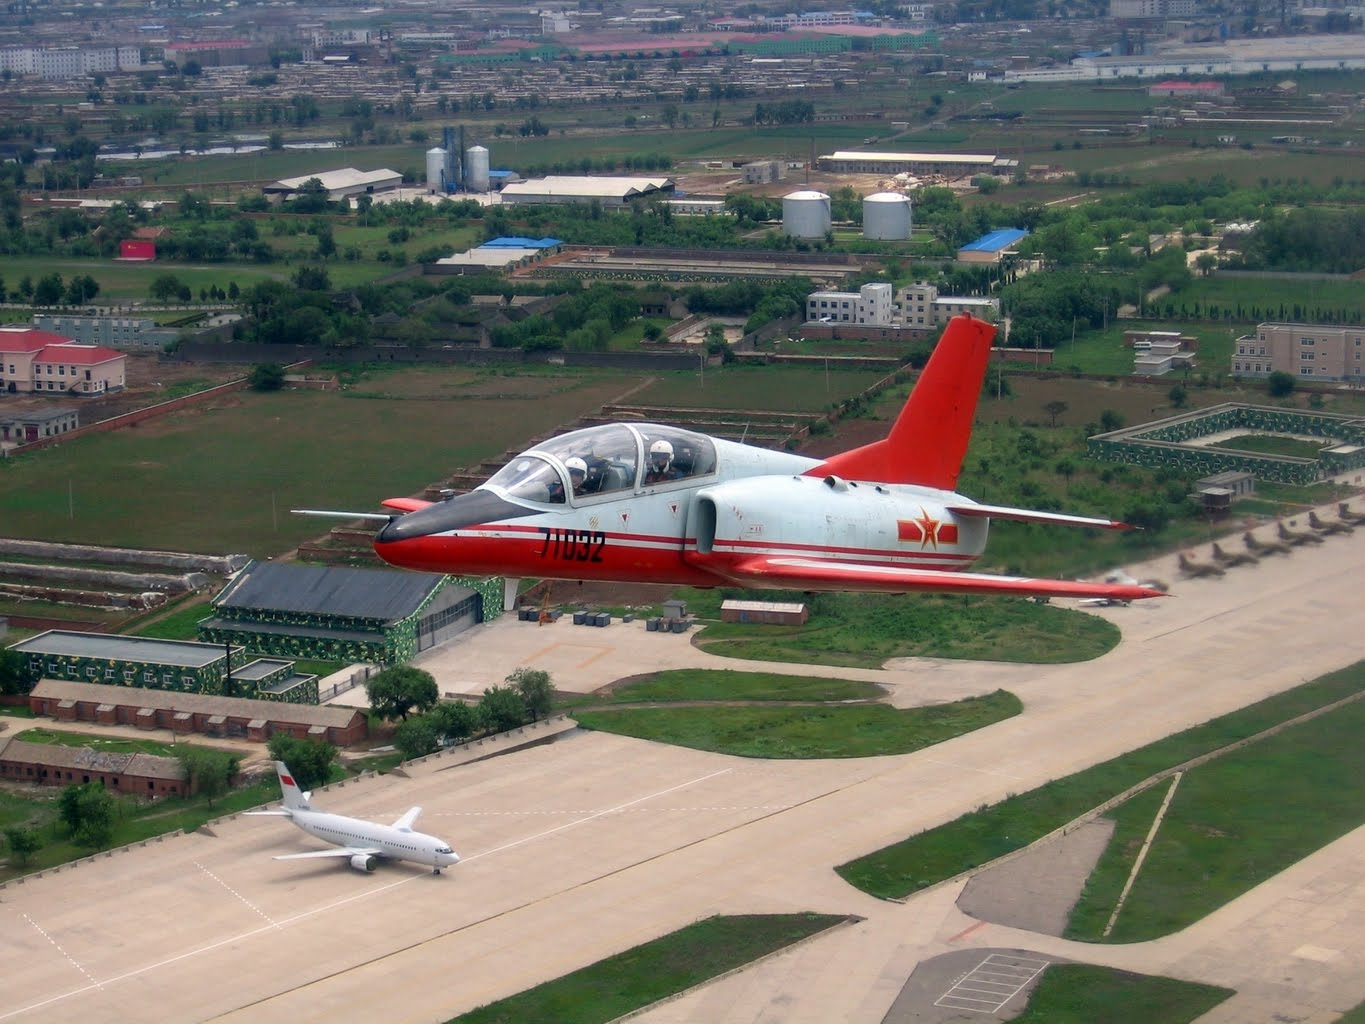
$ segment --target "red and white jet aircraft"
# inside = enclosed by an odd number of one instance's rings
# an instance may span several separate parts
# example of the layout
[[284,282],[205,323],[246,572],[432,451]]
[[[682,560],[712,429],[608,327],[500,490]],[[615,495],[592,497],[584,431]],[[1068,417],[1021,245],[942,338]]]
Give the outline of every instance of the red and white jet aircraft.
[[963,314],[950,322],[887,438],[822,460],[719,439],[671,426],[630,422],[592,427],[557,436],[519,455],[477,489],[439,502],[397,497],[383,502],[395,514],[298,511],[308,514],[383,520],[373,546],[383,560],[398,567],[449,574],[823,591],[1002,594],[1131,600],[1161,596],[1161,591],[1139,585],[1000,576],[964,571],[983,553],[991,518],[1113,529],[1128,529],[1124,523],[1098,518],[979,504],[955,491],[994,335],[994,326]]

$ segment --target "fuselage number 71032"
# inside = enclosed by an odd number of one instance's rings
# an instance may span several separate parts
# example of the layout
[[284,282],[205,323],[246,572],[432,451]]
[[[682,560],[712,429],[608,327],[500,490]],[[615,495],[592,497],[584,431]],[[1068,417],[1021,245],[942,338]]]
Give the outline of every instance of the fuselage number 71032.
[[540,558],[549,559],[599,563],[603,561],[602,552],[606,545],[606,535],[602,531],[550,528],[540,528],[544,541],[539,553]]

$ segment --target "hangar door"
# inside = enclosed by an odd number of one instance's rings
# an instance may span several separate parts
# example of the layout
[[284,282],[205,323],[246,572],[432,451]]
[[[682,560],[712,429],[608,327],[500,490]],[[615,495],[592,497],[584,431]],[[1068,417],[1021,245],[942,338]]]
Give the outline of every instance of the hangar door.
[[482,621],[482,602],[478,594],[466,588],[448,587],[441,597],[448,595],[453,599],[448,604],[439,599],[417,625],[417,651],[424,651],[449,639]]

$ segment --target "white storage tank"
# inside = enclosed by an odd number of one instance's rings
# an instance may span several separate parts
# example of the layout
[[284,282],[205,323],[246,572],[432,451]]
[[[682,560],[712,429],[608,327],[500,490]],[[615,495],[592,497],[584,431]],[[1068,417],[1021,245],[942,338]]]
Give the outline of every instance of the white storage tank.
[[804,239],[823,239],[831,227],[831,213],[830,196],[821,192],[810,190],[802,190],[783,196],[783,230],[786,235]]
[[907,197],[895,192],[883,192],[866,196],[863,201],[863,236],[868,239],[905,240],[911,236],[912,218],[911,200]]
[[468,190],[478,192],[487,192],[489,188],[489,149],[477,145],[466,149],[465,170],[465,185]]
[[428,193],[438,193],[445,192],[445,172],[447,151],[440,147],[433,147],[426,152],[426,185]]

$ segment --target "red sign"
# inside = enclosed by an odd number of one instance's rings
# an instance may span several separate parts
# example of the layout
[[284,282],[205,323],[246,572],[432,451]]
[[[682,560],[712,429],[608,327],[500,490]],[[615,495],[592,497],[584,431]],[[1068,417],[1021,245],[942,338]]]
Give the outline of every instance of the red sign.
[[120,259],[127,260],[152,261],[156,258],[155,242],[150,240],[134,239],[130,239],[120,242]]

